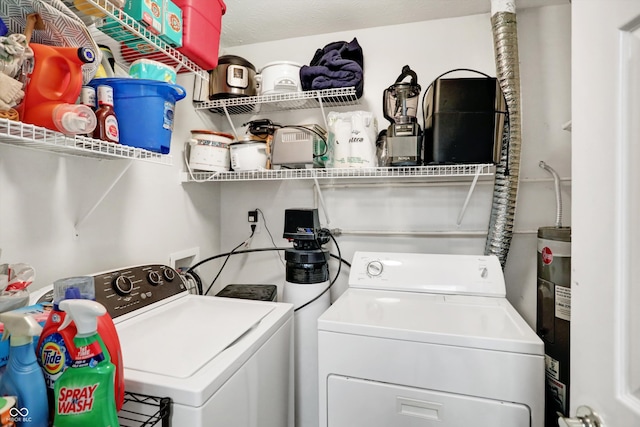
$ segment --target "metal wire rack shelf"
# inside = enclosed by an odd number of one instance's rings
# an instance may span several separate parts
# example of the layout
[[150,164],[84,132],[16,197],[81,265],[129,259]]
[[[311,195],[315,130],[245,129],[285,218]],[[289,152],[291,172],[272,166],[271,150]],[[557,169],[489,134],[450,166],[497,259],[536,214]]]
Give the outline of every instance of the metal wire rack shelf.
[[7,119],[0,119],[0,143],[50,152],[69,155],[102,159],[132,159],[167,165],[172,165],[172,159],[170,155],[164,155],[138,148],[115,144],[80,136],[71,137],[48,129]]
[[118,419],[121,427],[149,427],[156,426],[159,422],[161,427],[169,427],[170,423],[169,419],[171,414],[171,399],[151,396],[140,394],[125,392],[123,408],[118,412]]
[[[144,26],[113,5],[109,0],[84,0],[89,4],[95,6],[104,16],[94,21],[96,28],[115,41],[119,46],[119,55],[129,64],[138,59],[144,58],[157,61],[174,67],[178,73],[187,72],[192,72],[202,79],[208,82],[208,73],[195,63],[159,37],[152,33]],[[74,13],[82,14],[74,8]]]
[[266,170],[234,172],[203,172],[195,171],[186,173],[186,182],[206,182],[273,180],[310,179],[353,179],[376,178],[427,178],[435,180],[451,181],[461,179],[471,179],[477,177],[491,177],[495,172],[495,166],[491,164],[461,164],[457,165],[439,165],[396,167],[357,168],[326,168]]
[[270,94],[255,96],[230,98],[194,103],[195,110],[208,110],[219,115],[232,114],[248,114],[297,109],[304,109],[356,105],[360,103],[354,87],[346,87],[321,90]]

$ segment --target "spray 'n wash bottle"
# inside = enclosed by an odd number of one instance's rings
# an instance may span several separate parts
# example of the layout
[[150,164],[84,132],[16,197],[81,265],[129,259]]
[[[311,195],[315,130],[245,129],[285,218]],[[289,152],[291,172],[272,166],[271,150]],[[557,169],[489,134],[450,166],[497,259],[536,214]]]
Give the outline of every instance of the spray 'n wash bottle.
[[28,314],[16,312],[6,312],[0,314],[0,322],[4,323],[4,329],[3,340],[10,336],[10,350],[7,368],[0,380],[0,394],[4,396],[17,396],[17,410],[11,413],[12,419],[18,427],[48,427],[48,404],[44,377],[37,360],[32,341],[32,337],[40,334],[42,328],[34,318]]
[[73,362],[63,373],[55,383],[54,388],[55,404],[54,427],[119,427],[114,391],[114,384],[115,366],[111,362],[109,354],[100,336],[97,332],[97,318],[105,314],[106,310],[104,306],[94,301],[79,299],[70,299],[60,302],[59,308],[67,313],[60,330],[65,329],[73,320],[77,329],[77,333],[73,340],[76,348],[76,353],[72,355]]
[[[50,422],[53,421],[56,403],[54,395],[54,386],[56,381],[73,362],[71,355],[77,351],[73,342],[77,332],[74,322],[63,330],[59,330],[65,319],[66,313],[59,308],[61,302],[68,299],[82,299],[95,300],[95,279],[90,276],[61,278],[53,283],[53,308],[44,326],[37,345],[37,356],[44,373],[49,401],[49,412]],[[117,410],[121,409],[124,401],[124,379],[122,353],[116,329],[111,316],[107,313],[98,318],[98,333],[105,344],[112,362],[116,367],[115,395]]]

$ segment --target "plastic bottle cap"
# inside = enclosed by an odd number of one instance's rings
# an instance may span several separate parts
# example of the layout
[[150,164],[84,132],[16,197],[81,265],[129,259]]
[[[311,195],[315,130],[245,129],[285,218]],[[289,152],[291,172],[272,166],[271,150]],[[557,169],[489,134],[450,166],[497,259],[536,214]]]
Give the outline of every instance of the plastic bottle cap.
[[13,311],[2,313],[0,313],[0,320],[4,325],[4,332],[2,338],[4,340],[10,337],[10,346],[19,346],[33,342],[31,337],[40,335],[42,331],[42,328],[38,322],[30,315],[26,313],[21,313]]
[[[62,301],[66,299],[82,298],[83,299],[95,300],[95,289],[94,278],[90,276],[78,276],[76,277],[72,277],[56,280],[53,285],[53,301],[54,305],[58,305]],[[70,291],[74,294],[68,294],[67,290],[72,288],[76,290],[76,291]],[[75,294],[75,293],[77,291],[79,295]]]
[[68,326],[74,320],[77,331],[77,336],[87,336],[97,332],[97,318],[106,314],[106,308],[101,304],[95,301],[80,299],[68,299],[59,303],[59,308],[67,313],[62,324],[57,330],[62,330]]
[[60,104],[53,109],[52,118],[57,128],[63,133],[72,135],[77,134],[87,134],[93,132],[97,124],[97,120],[95,114],[91,108],[85,105],[79,104]]

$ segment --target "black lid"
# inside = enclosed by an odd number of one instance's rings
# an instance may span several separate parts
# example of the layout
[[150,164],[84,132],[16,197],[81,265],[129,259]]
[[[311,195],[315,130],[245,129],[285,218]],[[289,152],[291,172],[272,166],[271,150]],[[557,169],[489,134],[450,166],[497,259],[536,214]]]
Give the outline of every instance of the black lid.
[[243,66],[251,69],[255,71],[256,70],[253,64],[241,57],[233,55],[225,55],[218,58],[218,65],[222,65],[226,64],[237,65]]
[[92,49],[83,47],[79,47],[77,53],[78,57],[82,62],[87,63],[93,63],[95,60],[95,53]]

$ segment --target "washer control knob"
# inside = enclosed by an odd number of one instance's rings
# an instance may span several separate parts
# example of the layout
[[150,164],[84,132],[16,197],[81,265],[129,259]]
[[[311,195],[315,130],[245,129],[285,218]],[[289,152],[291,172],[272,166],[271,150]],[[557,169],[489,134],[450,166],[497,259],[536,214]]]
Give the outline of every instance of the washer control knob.
[[488,277],[489,273],[488,269],[486,267],[482,267],[480,270],[480,274],[481,278],[486,279]]
[[378,276],[382,274],[383,270],[383,266],[382,262],[375,260],[377,261],[372,261],[368,263],[366,267],[366,271],[369,276]]
[[165,279],[169,282],[173,281],[175,278],[175,272],[173,269],[169,268],[165,268],[163,271],[163,275]]
[[119,275],[112,281],[112,286],[116,293],[122,296],[128,295],[132,292],[133,288],[133,283],[131,279],[125,276]]
[[147,279],[150,284],[155,286],[159,285],[161,281],[161,277],[160,276],[157,272],[152,270],[147,275]]

